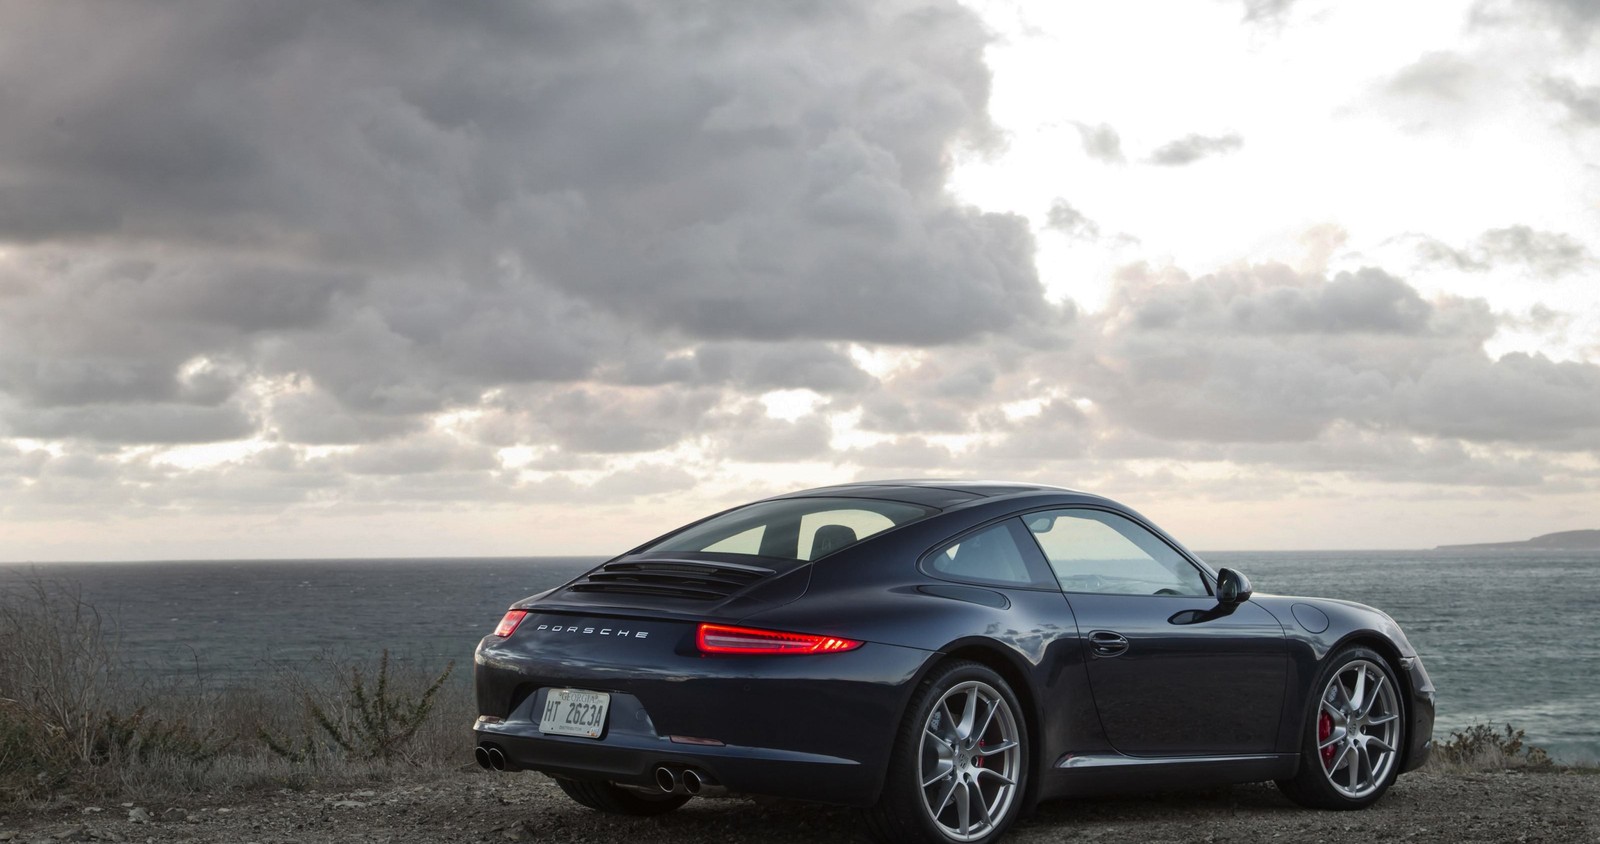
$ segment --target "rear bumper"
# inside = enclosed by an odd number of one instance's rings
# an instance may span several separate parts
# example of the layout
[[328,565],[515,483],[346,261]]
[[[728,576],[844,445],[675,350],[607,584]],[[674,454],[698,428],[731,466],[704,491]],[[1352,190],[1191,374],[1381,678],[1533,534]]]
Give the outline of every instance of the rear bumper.
[[[548,635],[538,627],[550,621],[529,617],[510,639],[485,638],[475,659],[475,681],[480,717],[474,727],[477,743],[499,748],[509,768],[650,787],[660,765],[696,767],[731,792],[769,795],[861,806],[876,802],[911,684],[931,654],[922,650],[872,643],[843,654],[719,657],[700,655],[692,645],[692,626],[666,622],[634,623],[634,633],[647,628],[649,638],[620,641],[599,637],[614,621],[594,620],[596,634],[584,634],[590,621],[561,619],[560,628],[578,627],[574,635]],[[611,697],[603,733],[595,739],[542,733],[537,726],[550,688],[569,688],[608,693]]]
[[710,775],[711,780],[736,793],[765,794],[859,806],[874,803],[883,775],[854,760],[768,748],[694,746],[672,743],[668,738],[612,735],[601,741],[539,734],[533,725],[479,724],[474,729],[479,745],[497,747],[506,757],[507,770],[529,770],[578,779],[597,779],[654,789],[654,771],[660,766],[696,768]]

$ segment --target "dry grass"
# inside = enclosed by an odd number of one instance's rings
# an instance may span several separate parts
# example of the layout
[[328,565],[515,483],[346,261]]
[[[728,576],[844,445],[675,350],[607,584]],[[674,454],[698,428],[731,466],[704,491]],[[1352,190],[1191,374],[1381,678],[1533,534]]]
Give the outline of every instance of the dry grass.
[[1436,742],[1426,769],[1435,773],[1454,774],[1516,769],[1531,770],[1549,770],[1555,767],[1546,750],[1526,743],[1526,732],[1507,723],[1501,731],[1489,724],[1474,724],[1462,730],[1452,732],[1448,738]]
[[[0,596],[0,804],[46,800],[65,793],[138,799],[269,786],[299,788],[412,778],[471,764],[471,743],[466,734],[475,710],[462,672],[452,675],[449,666],[418,666],[380,655],[367,659],[329,655],[301,664],[274,664],[256,684],[218,689],[199,677],[157,685],[138,677],[121,662],[107,621],[68,584],[34,580]],[[275,736],[276,751],[265,738]]]

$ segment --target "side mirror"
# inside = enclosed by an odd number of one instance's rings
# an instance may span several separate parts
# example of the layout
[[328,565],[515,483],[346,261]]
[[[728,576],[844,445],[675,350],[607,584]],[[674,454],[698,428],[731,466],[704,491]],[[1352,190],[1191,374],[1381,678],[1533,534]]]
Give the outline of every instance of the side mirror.
[[1236,605],[1249,600],[1253,592],[1250,580],[1240,572],[1223,567],[1218,574],[1217,591],[1218,602],[1224,605]]

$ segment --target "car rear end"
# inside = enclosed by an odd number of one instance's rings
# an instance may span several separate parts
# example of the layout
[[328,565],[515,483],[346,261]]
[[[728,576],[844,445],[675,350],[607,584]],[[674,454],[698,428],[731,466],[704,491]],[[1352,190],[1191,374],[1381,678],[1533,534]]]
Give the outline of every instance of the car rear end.
[[810,563],[699,554],[690,559],[625,557],[608,563],[556,591],[519,603],[477,649],[474,678],[480,715],[475,726],[480,763],[503,770],[537,770],[559,777],[686,793],[720,789],[868,806],[876,799],[893,739],[883,725],[895,723],[916,673],[928,656],[924,651],[852,639],[841,624],[801,630],[771,630],[759,626],[759,612],[796,601],[805,591]]

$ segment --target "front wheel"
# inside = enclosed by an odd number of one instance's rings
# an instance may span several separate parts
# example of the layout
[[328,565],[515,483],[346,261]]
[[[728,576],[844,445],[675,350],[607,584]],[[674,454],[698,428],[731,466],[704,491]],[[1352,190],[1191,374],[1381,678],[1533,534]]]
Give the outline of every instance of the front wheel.
[[914,694],[898,736],[880,803],[868,812],[869,826],[878,839],[889,842],[943,841],[964,844],[985,844],[997,840],[1019,815],[1027,773],[1027,732],[1018,700],[1003,678],[983,664],[960,660],[938,667]]
[[1398,776],[1400,754],[1405,742],[1405,727],[1398,681],[1385,659],[1376,652],[1358,645],[1329,656],[1314,688],[1319,690],[1303,727],[1300,770],[1294,778],[1276,781],[1281,791],[1293,801],[1316,809],[1361,809],[1377,801]]
[[557,784],[574,801],[589,808],[606,813],[639,816],[659,815],[677,809],[691,798],[684,795],[662,794],[656,795],[621,787],[609,782],[578,780],[561,777],[555,777]]

